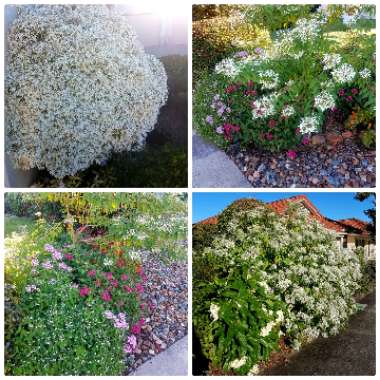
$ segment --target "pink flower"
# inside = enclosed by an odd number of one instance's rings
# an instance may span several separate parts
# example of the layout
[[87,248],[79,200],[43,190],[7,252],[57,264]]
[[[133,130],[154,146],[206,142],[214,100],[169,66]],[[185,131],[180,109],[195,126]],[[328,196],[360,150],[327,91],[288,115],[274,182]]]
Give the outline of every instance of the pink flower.
[[109,291],[107,290],[105,290],[101,295],[102,300],[106,302],[110,302],[112,299],[112,297]]
[[266,133],[266,139],[270,141],[273,140],[273,134],[271,132],[267,132],[269,133]]
[[295,159],[297,157],[297,153],[293,150],[289,150],[287,153],[288,158],[293,159]]
[[269,119],[268,126],[269,128],[273,128],[275,127],[277,123],[276,120],[272,119],[270,121]]
[[142,318],[137,322],[140,326],[143,326],[145,324],[145,320],[146,319]]
[[65,253],[64,256],[65,259],[69,261],[72,261],[74,258],[74,256],[70,254]]
[[123,348],[125,353],[130,353],[134,352],[135,349],[137,345],[137,341],[136,336],[132,335],[130,335],[127,340],[127,342],[124,346]]
[[57,261],[58,261],[62,260],[63,256],[62,253],[57,250],[54,250],[52,253],[52,258]]
[[297,127],[295,130],[296,135],[299,135],[300,133],[300,128]]
[[141,326],[140,324],[136,324],[131,327],[131,331],[132,333],[137,335],[141,333]]
[[111,280],[110,283],[113,287],[117,288],[119,285],[119,284],[118,280]]
[[122,274],[120,278],[121,278],[122,281],[127,281],[128,280],[128,276],[126,274]]
[[59,268],[65,271],[70,272],[73,270],[72,267],[69,266],[63,262],[60,262],[58,265]]
[[339,89],[338,94],[340,96],[344,96],[345,94],[345,90],[343,89]]
[[85,297],[89,295],[90,293],[90,288],[86,287],[82,287],[79,292],[79,293],[81,297]]
[[105,318],[113,320],[115,316],[114,315],[112,311],[106,310],[108,311],[106,311],[102,314],[106,317]]
[[90,270],[87,272],[88,277],[92,277],[90,278],[96,277],[96,270],[94,269]]
[[355,95],[359,93],[359,90],[357,88],[353,88],[351,91],[352,95]]
[[131,293],[133,292],[133,289],[130,287],[126,285],[123,285],[123,288],[126,292]]
[[238,126],[227,123],[223,125],[224,132],[225,138],[225,139],[230,141],[231,142],[233,141],[233,137],[232,134],[240,131],[240,127]]
[[302,139],[302,143],[305,145],[311,144],[310,143],[310,139],[306,136],[305,135]]
[[100,279],[97,279],[95,282],[95,286],[97,287],[101,287],[102,285],[102,283]]
[[345,99],[349,102],[350,102],[354,99],[353,98],[351,95],[349,96]]
[[104,273],[104,276],[108,279],[106,280],[110,280],[109,281],[113,279],[113,275],[112,272],[108,272]]
[[136,289],[138,293],[142,293],[144,290],[144,288],[142,284],[138,283],[136,285]]
[[50,252],[48,253],[52,253],[55,249],[52,245],[48,244],[45,244],[44,247],[45,251]]
[[116,316],[114,316],[114,327],[118,328],[119,329],[128,329],[129,326],[127,322],[126,321],[125,317],[126,317],[125,313],[120,313]]

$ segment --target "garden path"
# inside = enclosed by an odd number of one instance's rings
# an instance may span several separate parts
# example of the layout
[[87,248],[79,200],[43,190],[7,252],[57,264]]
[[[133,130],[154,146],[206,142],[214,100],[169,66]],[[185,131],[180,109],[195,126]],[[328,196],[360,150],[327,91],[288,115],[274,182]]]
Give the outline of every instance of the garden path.
[[375,330],[375,322],[376,318],[375,307],[375,290],[361,300],[360,303],[367,304],[366,308],[351,318],[345,330],[337,336],[333,336],[326,339],[320,338],[314,342],[306,346],[298,353],[290,357],[288,364],[283,364],[264,370],[263,375],[276,376],[300,375],[339,376],[343,376],[376,375],[375,364],[376,355],[375,344],[376,339]]
[[165,351],[150,359],[139,367],[139,368],[130,375],[134,376],[183,376],[188,374],[188,353],[187,349],[188,345],[188,340],[186,335],[185,337],[176,342]]
[[211,144],[207,143],[199,136],[193,132],[193,174],[193,187],[216,188],[214,187],[229,188],[236,187],[247,188],[252,187],[232,161],[224,152]]

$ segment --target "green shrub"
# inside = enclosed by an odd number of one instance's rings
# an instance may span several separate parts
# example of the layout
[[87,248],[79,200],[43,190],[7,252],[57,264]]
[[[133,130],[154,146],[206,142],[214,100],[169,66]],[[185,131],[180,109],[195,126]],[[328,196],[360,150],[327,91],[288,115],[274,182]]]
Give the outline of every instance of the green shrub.
[[326,337],[338,333],[352,314],[358,310],[354,296],[360,288],[362,276],[360,258],[355,252],[339,250],[336,241],[336,236],[315,221],[310,219],[305,209],[299,205],[291,206],[283,215],[279,215],[260,202],[252,200],[243,200],[233,204],[218,216],[219,223],[211,241],[206,235],[202,245],[198,234],[198,244],[194,247],[193,260],[193,320],[196,333],[201,342],[203,354],[208,358],[213,366],[227,371],[232,370],[237,374],[258,373],[260,361],[266,360],[272,351],[276,349],[281,335],[296,349],[319,336]]
[[[333,35],[324,31],[325,25],[323,20],[313,19],[299,19],[293,29],[282,32],[268,51],[256,49],[252,52],[242,52],[229,58],[225,58],[215,66],[214,72],[198,83],[194,97],[194,114],[195,126],[201,135],[224,147],[237,142],[244,146],[251,146],[272,151],[293,150],[300,144],[309,144],[311,134],[322,131],[327,115],[340,110],[346,114],[347,110],[359,106],[366,109],[374,117],[375,92],[374,39],[356,32],[357,38],[363,37],[362,43],[354,43],[355,49],[349,50],[337,42]],[[290,151],[288,155],[295,156],[294,152]]]
[[192,59],[193,75],[194,79],[198,79],[203,71],[211,71],[215,64],[227,56],[239,51],[244,50],[250,51],[257,47],[265,47],[269,46],[271,42],[269,33],[264,29],[260,27],[246,23],[238,19],[226,17],[219,17],[217,18],[209,19],[193,22],[193,44],[192,48],[193,54]]

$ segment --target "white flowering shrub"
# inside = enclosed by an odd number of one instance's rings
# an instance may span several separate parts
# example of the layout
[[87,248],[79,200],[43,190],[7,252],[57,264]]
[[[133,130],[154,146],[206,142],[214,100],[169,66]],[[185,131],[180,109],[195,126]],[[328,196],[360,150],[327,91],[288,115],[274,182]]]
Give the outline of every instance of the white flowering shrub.
[[25,170],[32,168],[46,169],[57,178],[72,175],[94,163],[103,163],[112,152],[136,150],[144,146],[147,133],[154,128],[160,108],[165,104],[167,97],[167,77],[162,63],[153,56],[147,54],[123,15],[117,14],[106,6],[94,5],[40,5],[36,6],[19,6],[17,17],[11,27],[9,34],[9,53],[5,84],[6,106],[6,150],[13,160],[15,167]]
[[[195,96],[194,114],[196,123],[200,133],[222,146],[235,143],[263,148],[273,151],[290,150],[302,144],[309,144],[311,134],[323,131],[324,124],[328,117],[342,111],[345,120],[353,109],[360,108],[366,110],[366,121],[375,119],[375,88],[374,84],[375,72],[375,39],[373,34],[355,31],[345,37],[351,42],[338,41],[329,31],[321,14],[311,18],[302,18],[296,21],[294,27],[277,32],[272,47],[266,50],[258,47],[252,52],[242,51],[217,63],[213,74],[199,84]],[[366,128],[366,123],[360,126]]]
[[214,366],[242,374],[254,374],[258,369],[258,363],[268,358],[270,353],[277,347],[281,334],[291,346],[295,348],[320,336],[327,337],[338,333],[348,319],[357,309],[353,296],[359,290],[362,273],[359,257],[353,252],[342,251],[337,247],[335,235],[315,221],[310,220],[302,207],[296,205],[280,216],[265,205],[252,200],[236,202],[219,215],[217,226],[209,227],[213,234],[210,240],[204,227],[195,226],[193,233],[194,244],[193,265],[193,319],[196,333],[200,340],[204,354]]

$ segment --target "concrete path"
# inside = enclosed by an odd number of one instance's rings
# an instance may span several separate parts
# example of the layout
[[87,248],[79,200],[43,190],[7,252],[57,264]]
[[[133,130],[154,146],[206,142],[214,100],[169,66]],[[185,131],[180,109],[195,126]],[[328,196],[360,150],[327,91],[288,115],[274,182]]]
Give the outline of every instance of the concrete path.
[[213,145],[205,142],[202,138],[193,132],[193,140],[192,175],[193,187],[198,188],[202,187],[207,188],[214,188],[218,187],[223,188],[235,188],[239,187],[244,188],[250,188],[252,187],[237,167],[228,157],[225,153]]
[[369,305],[361,312],[352,317],[349,323],[344,331],[338,335],[324,339],[320,338],[314,342],[302,348],[300,352],[290,357],[289,363],[271,368],[261,375],[278,376],[291,375],[296,376],[300,375],[341,376],[356,376],[375,375],[376,371],[376,353],[375,346],[376,342],[375,327],[376,316],[375,311],[375,292],[373,292],[359,302]]
[[188,338],[186,335],[185,337],[176,342],[163,352],[149,360],[136,369],[130,376],[184,376],[188,374]]

